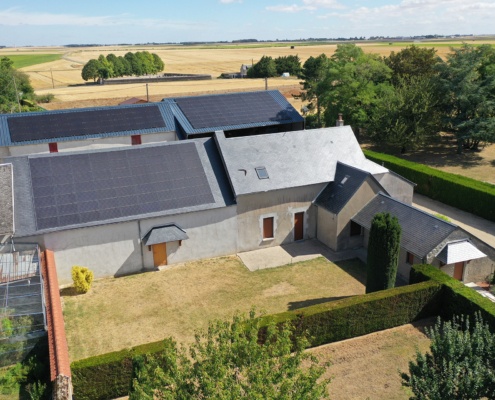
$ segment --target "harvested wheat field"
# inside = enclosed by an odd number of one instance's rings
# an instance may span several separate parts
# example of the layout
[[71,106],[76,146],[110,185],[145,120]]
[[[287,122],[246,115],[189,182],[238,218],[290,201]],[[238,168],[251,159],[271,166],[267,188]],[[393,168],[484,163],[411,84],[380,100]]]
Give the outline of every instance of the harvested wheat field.
[[[265,43],[246,45],[188,46],[114,46],[79,48],[54,47],[38,48],[0,49],[0,56],[16,54],[59,54],[63,57],[59,60],[29,66],[21,69],[29,75],[34,88],[38,94],[53,93],[56,98],[54,103],[47,105],[49,109],[84,107],[95,105],[112,105],[131,97],[146,97],[146,88],[145,84],[113,85],[109,87],[86,84],[81,77],[82,67],[87,61],[100,55],[112,53],[118,56],[126,53],[145,50],[156,53],[162,58],[165,64],[165,72],[200,74],[210,74],[214,78],[210,81],[154,83],[148,85],[150,100],[155,101],[165,97],[243,91],[264,90],[265,84],[263,80],[230,80],[216,79],[223,72],[238,72],[241,65],[256,62],[264,55],[275,57],[297,54],[303,63],[311,56],[317,56],[323,53],[330,57],[334,52],[337,44],[322,44],[308,45],[308,43]],[[376,53],[386,57],[392,51],[399,51],[412,43],[369,43],[359,44],[365,52]],[[298,91],[299,85],[297,78],[269,78],[269,88],[285,91]],[[444,57],[450,50],[449,46],[459,46],[460,42],[443,42],[418,44],[427,47],[436,47],[439,56]],[[297,101],[292,101],[297,110],[302,105]],[[476,40],[477,44],[484,43]]]

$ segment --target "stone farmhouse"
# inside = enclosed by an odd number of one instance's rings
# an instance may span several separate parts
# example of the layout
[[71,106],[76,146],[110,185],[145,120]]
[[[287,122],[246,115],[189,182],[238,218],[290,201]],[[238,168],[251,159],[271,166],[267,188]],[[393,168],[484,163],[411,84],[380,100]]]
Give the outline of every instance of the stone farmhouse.
[[495,250],[458,227],[414,208],[411,204],[414,184],[364,157],[351,128],[347,126],[310,130],[303,130],[303,119],[278,92],[272,91],[170,99],[161,103],[4,116],[0,116],[0,185],[3,199],[0,213],[1,243],[35,243],[54,252],[60,284],[69,284],[71,267],[79,264],[91,268],[97,277],[126,275],[186,261],[231,254],[308,239],[317,239],[334,251],[367,247],[371,218],[378,212],[387,211],[398,217],[403,229],[399,273],[407,278],[412,263],[429,262],[463,281],[482,280],[494,270]]

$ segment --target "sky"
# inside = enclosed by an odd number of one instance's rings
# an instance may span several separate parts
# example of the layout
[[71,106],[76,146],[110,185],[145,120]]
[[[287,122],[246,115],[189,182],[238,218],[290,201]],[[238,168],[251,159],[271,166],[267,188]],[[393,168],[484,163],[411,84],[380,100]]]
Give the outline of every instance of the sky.
[[288,39],[387,36],[412,36],[432,34],[448,35],[455,34],[495,34],[495,0],[265,0],[146,0],[100,0],[66,1],[38,0],[0,0],[0,46],[41,46],[75,44],[100,44],[203,41],[229,41],[241,39],[276,40]]

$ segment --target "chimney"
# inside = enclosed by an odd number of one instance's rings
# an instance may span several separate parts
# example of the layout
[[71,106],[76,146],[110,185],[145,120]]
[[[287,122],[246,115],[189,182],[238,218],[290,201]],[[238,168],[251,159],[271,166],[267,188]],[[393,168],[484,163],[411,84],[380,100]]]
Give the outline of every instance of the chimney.
[[339,113],[338,116],[338,120],[336,121],[336,125],[337,127],[344,126],[344,122],[342,117],[342,113]]

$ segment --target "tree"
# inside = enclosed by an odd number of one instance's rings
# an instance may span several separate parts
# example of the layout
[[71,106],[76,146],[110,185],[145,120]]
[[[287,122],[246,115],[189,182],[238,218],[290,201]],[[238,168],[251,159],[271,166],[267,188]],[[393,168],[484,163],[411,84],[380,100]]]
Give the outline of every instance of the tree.
[[187,354],[184,348],[178,349],[176,344],[171,338],[167,342],[167,349],[161,357],[145,356],[139,360],[132,386],[130,400],[143,399],[238,399],[242,398],[257,399],[290,399],[299,400],[327,398],[328,379],[320,379],[325,367],[317,364],[317,359],[303,351],[307,343],[306,338],[293,338],[294,329],[287,325],[277,326],[273,322],[268,325],[263,343],[259,344],[260,321],[253,310],[248,317],[235,315],[231,322],[216,321],[210,323],[206,332],[198,333]]
[[386,143],[399,146],[402,153],[423,145],[440,131],[440,116],[438,104],[439,103],[435,87],[430,77],[424,76],[410,76],[406,77],[399,77],[396,86],[382,92],[381,96],[377,99],[367,127],[367,133],[372,141],[380,143]]
[[[326,87],[323,84],[326,73],[330,62],[326,55],[322,53],[322,54],[316,57],[311,56],[307,59],[302,68],[302,72],[297,76],[304,81],[301,84],[304,91],[301,95],[301,100],[308,102],[307,106],[310,111],[316,110],[316,122],[314,127],[322,127],[321,118],[321,98],[326,91]],[[306,118],[307,122],[309,118]]]
[[332,58],[324,80],[321,85],[324,93],[321,97],[321,104],[324,109],[324,119],[327,126],[334,125],[339,113],[343,113],[345,121],[355,129],[366,128],[379,98],[390,89],[391,85],[390,81],[391,71],[380,56],[373,54],[365,54],[360,48],[353,44],[338,45]]
[[489,45],[484,45],[477,47],[465,44],[461,48],[457,49],[452,48],[452,53],[448,55],[447,61],[438,65],[439,76],[437,81],[439,93],[439,98],[443,99],[442,107],[445,115],[445,129],[455,133],[461,146],[468,149],[478,150],[480,145],[487,142],[495,143],[495,50]]
[[276,66],[274,60],[269,56],[263,56],[258,62],[248,69],[247,74],[248,78],[267,78],[277,76]]
[[98,72],[100,66],[98,60],[94,59],[90,59],[84,66],[81,73],[83,80],[87,81],[92,78],[95,82],[98,77],[99,77]]
[[397,218],[388,213],[379,213],[374,216],[371,225],[368,247],[366,293],[392,288],[395,286],[396,277],[400,247],[401,229]]
[[441,60],[436,54],[436,49],[432,48],[422,48],[412,45],[396,53],[393,50],[390,55],[383,60],[392,71],[392,82],[396,85],[405,79],[410,79],[414,77],[432,77],[436,72],[435,67]]
[[478,313],[475,319],[474,326],[471,326],[468,317],[455,317],[452,321],[442,322],[438,320],[434,327],[425,331],[431,340],[430,351],[425,354],[417,352],[415,361],[409,361],[409,374],[401,373],[403,386],[410,387],[414,395],[410,400],[439,400],[448,399],[465,400],[486,398],[491,399],[495,398],[495,336],[491,333],[488,325],[484,323]]
[[299,76],[302,70],[300,58],[296,55],[290,55],[288,56],[282,56],[278,57],[274,60],[275,62],[277,74],[281,75],[286,72],[294,76]]
[[154,67],[155,73],[157,73],[163,71],[165,67],[165,65],[161,58],[156,54],[154,53],[152,53]]
[[7,57],[2,57],[0,60],[0,113],[7,113],[23,111],[31,111],[37,107],[22,106],[20,111],[19,107],[24,100],[32,101],[34,98],[34,91],[29,81],[29,77],[25,74],[16,70],[13,66],[13,62]]

